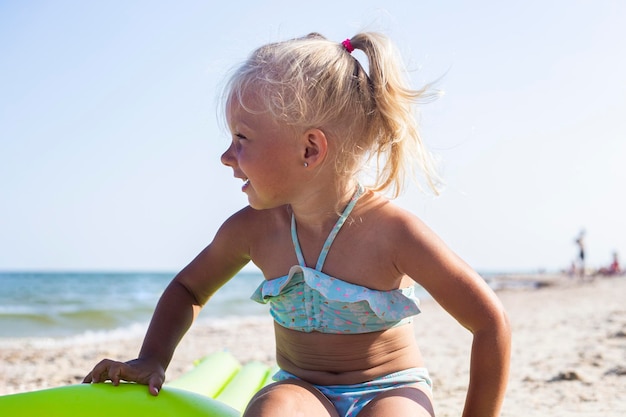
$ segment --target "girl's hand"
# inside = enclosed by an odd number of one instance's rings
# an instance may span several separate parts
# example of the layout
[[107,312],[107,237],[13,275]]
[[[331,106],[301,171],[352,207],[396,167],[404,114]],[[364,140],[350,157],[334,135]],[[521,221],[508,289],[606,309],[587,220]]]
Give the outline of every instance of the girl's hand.
[[157,396],[165,379],[165,372],[162,366],[156,362],[143,359],[136,359],[126,362],[120,362],[107,359],[104,359],[95,366],[91,372],[84,378],[83,383],[100,383],[109,380],[116,386],[122,381],[135,382],[141,384],[148,385],[150,394]]

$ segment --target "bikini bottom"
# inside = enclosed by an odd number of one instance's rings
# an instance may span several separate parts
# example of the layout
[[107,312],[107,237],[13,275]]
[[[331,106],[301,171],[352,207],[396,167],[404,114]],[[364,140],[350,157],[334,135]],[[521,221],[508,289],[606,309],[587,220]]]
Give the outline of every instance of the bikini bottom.
[[[412,385],[417,385],[432,393],[432,381],[426,368],[410,368],[405,370],[386,375],[373,380],[361,383],[346,385],[312,385],[331,401],[341,417],[354,417],[372,400],[379,394],[394,389]],[[273,377],[273,381],[282,381],[292,379],[301,379],[296,376],[283,370],[279,370]]]

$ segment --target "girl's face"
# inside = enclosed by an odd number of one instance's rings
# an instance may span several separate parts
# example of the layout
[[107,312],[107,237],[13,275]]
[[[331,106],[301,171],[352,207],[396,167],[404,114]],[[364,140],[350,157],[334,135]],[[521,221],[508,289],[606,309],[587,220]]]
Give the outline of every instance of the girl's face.
[[232,100],[227,109],[227,120],[232,136],[231,144],[221,157],[222,164],[233,168],[234,176],[245,181],[241,190],[247,194],[250,206],[256,209],[264,209],[277,207],[289,203],[298,190],[298,172],[302,171],[304,155],[300,154],[297,137],[294,133],[285,127],[278,126],[267,114],[256,114],[248,112],[237,100]]

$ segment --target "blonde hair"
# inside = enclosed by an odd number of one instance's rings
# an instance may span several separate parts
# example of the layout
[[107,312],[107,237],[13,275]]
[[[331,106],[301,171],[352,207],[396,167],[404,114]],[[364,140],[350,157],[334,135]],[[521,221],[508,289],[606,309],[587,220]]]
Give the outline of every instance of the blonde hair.
[[370,161],[377,163],[374,181],[369,187],[376,191],[392,190],[392,196],[397,197],[402,191],[407,174],[414,176],[416,161],[430,189],[437,194],[438,176],[431,156],[422,143],[417,126],[415,105],[421,100],[429,97],[427,89],[413,90],[409,88],[402,61],[389,39],[380,33],[361,33],[350,39],[351,45],[365,54],[368,60],[368,73],[341,43],[330,41],[315,32],[305,37],[265,45],[254,51],[232,76],[226,87],[226,105],[235,99],[244,107],[243,95],[251,90],[260,101],[263,112],[268,112],[276,121],[297,129],[320,128],[337,148],[335,166],[339,174],[354,176]]

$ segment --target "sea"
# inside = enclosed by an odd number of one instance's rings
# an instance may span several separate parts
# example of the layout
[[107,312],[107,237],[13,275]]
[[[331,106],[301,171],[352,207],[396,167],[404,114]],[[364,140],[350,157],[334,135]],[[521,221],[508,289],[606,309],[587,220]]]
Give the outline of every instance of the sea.
[[[89,336],[95,333],[120,332],[144,332],[160,296],[175,274],[162,272],[0,272],[0,340],[28,338],[60,338]],[[244,271],[235,276],[218,291],[201,311],[199,320],[225,321],[266,315],[268,307],[252,301],[249,297],[264,279],[260,271]],[[425,290],[418,288],[420,298],[430,298]]]
[[[97,332],[130,331],[147,327],[158,300],[176,273],[158,272],[0,272],[0,338],[53,338],[70,337]],[[217,292],[201,312],[199,318],[223,319],[258,315],[267,313],[267,307],[251,301],[249,297],[263,279],[261,272],[242,272],[232,279]]]

